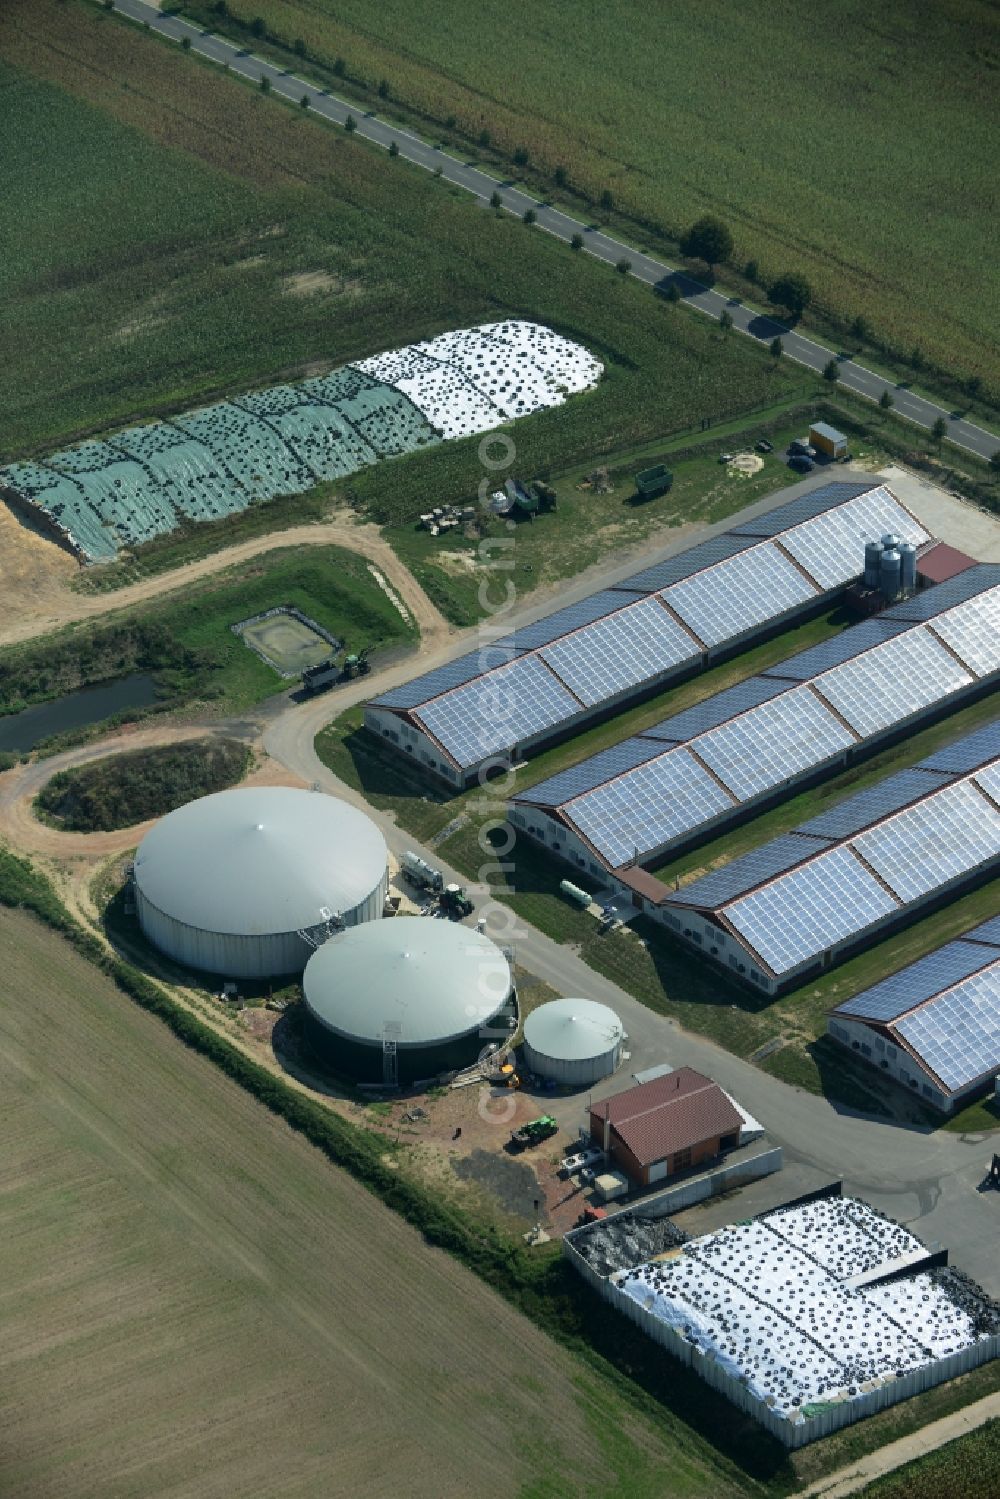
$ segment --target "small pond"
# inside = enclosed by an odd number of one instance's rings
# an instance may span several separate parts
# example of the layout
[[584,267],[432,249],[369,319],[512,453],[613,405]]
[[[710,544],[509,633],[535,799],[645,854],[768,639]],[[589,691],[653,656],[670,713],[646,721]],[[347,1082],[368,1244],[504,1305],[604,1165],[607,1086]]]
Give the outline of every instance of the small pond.
[[149,673],[135,673],[126,677],[73,691],[59,698],[29,707],[18,713],[0,717],[0,751],[28,751],[50,736],[101,721],[125,710],[147,706],[156,701],[156,683]]

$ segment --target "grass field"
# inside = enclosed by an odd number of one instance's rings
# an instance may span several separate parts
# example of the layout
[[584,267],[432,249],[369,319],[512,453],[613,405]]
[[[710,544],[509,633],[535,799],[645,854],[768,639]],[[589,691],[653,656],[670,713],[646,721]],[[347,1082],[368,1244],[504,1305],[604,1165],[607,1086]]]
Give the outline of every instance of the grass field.
[[161,601],[109,616],[98,625],[79,624],[29,644],[0,649],[0,691],[11,708],[57,696],[79,686],[114,678],[136,668],[154,672],[166,707],[202,699],[222,710],[238,711],[287,687],[277,672],[246,646],[230,626],[276,605],[292,604],[345,642],[347,650],[415,644],[417,627],[403,619],[370,575],[362,557],[335,547],[304,547],[277,550],[166,595]]
[[5,1146],[0,1170],[3,1378],[0,1491],[26,1499],[78,1499],[85,1494],[141,1499],[167,1493],[216,1499],[244,1496],[466,1495],[471,1464],[489,1454],[491,1490],[548,1499],[567,1494],[658,1494],[657,1475],[669,1468],[674,1494],[707,1496],[735,1491],[704,1449],[654,1426],[448,1256],[428,1248],[417,1233],[205,1061],[192,1054],[63,941],[23,913],[0,912],[0,1073]]
[[[0,16],[0,105],[6,125],[9,212],[0,228],[0,282],[8,333],[0,381],[5,456],[48,446],[85,430],[188,404],[218,392],[330,366],[437,331],[510,314],[539,319],[588,344],[609,367],[597,392],[518,425],[518,464],[560,467],[601,449],[697,426],[703,414],[721,420],[814,387],[803,372],[785,364],[774,370],[765,352],[722,336],[706,321],[665,303],[522,224],[479,211],[464,195],[244,86],[81,0],[41,0],[5,8]],[[391,462],[366,478],[365,501],[382,520],[411,516],[442,488],[475,489],[481,475],[476,441],[450,444],[436,465]],[[321,291],[299,295],[304,273],[318,273]]]
[[[844,321],[863,316],[883,343],[901,352],[917,348],[945,369],[982,376],[997,394],[999,305],[991,236],[997,201],[990,108],[1000,50],[997,11],[983,0],[951,0],[927,10],[894,0],[875,11],[853,0],[820,21],[808,0],[782,0],[763,11],[719,0],[670,6],[669,17],[632,0],[611,10],[594,0],[518,0],[470,23],[460,0],[418,6],[407,0],[375,8],[359,0],[228,0],[231,16],[264,19],[271,32],[329,67],[341,57],[348,79],[367,82],[375,108],[392,110],[374,94],[383,79],[391,98],[476,143],[484,130],[509,161],[518,150],[551,182],[560,168],[570,185],[595,202],[608,189],[623,212],[674,237],[705,211],[717,212],[733,229],[738,265],[754,260],[765,283],[789,266],[807,273],[823,306]],[[194,0],[184,10],[211,23],[213,0]]]

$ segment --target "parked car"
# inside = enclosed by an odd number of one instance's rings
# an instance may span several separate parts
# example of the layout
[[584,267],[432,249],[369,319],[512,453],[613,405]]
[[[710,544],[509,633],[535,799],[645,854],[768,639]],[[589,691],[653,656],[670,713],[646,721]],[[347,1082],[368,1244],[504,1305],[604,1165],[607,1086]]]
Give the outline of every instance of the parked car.
[[755,448],[758,453],[765,454],[773,453],[774,449],[774,445],[767,438],[762,438],[755,443]]
[[803,454],[795,454],[788,461],[788,467],[796,472],[805,474],[811,472],[815,466],[812,459]]
[[718,462],[721,464],[728,464],[732,462],[734,455],[730,453],[721,453],[718,458]]
[[816,457],[816,448],[810,444],[806,438],[792,440],[789,444],[788,451],[791,454],[805,456],[811,459]]

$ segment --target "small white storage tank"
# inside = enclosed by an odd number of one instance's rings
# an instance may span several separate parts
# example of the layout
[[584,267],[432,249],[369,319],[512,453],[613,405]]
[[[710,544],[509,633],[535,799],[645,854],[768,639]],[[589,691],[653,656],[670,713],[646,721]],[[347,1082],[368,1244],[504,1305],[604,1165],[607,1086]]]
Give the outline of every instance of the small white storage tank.
[[329,795],[287,787],[235,788],[192,801],[162,818],[143,840],[136,855],[134,871],[137,913],[144,933],[160,950],[187,966],[232,978],[258,978],[300,972],[320,939],[338,922],[348,927],[381,917],[387,891],[387,849],[381,832],[364,813]]
[[565,998],[543,1004],[530,1014],[524,1024],[524,1054],[528,1068],[545,1078],[571,1087],[583,1087],[613,1073],[620,1063],[624,1034],[622,1023],[616,1013],[605,1005],[586,999]]

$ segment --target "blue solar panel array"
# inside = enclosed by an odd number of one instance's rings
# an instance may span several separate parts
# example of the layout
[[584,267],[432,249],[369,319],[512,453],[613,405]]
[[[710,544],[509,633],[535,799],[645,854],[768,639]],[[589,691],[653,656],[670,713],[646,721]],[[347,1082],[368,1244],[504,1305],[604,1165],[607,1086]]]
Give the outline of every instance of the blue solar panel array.
[[441,667],[413,679],[380,695],[375,701],[381,706],[403,709],[411,709],[449,690],[466,684],[494,667],[509,663],[518,652],[512,650],[507,640],[496,640]]
[[[486,703],[491,690],[489,673],[499,664],[543,652],[551,682],[534,675],[529,695],[539,718],[542,699],[551,707],[566,687],[564,722],[578,715],[580,702],[592,709],[687,666],[696,667],[704,650],[746,635],[820,596],[817,586],[768,539],[796,526],[794,541],[814,558],[811,577],[822,579],[824,589],[840,584],[861,570],[862,552],[858,539],[870,530],[876,516],[897,517],[905,530],[920,529],[879,485],[832,483],[751,523],[749,534],[728,533],[710,539],[493,642],[488,656],[475,652],[373,699],[370,706],[415,713],[427,731],[439,738],[431,722],[448,725],[450,740],[438,739],[450,756],[466,769],[504,748],[508,750],[534,735],[522,732],[505,747],[490,733],[491,749],[472,760],[457,757],[456,746],[461,742],[469,753],[484,740],[483,727],[488,710],[472,709],[471,684],[481,677]],[[671,588],[677,588],[677,613],[647,614],[648,638],[637,639],[629,624],[641,625],[640,616],[623,614],[656,591],[669,607]],[[441,699],[454,691],[462,714],[472,711],[478,725],[474,733],[462,733],[457,713]],[[561,720],[546,719],[542,727],[555,730]]]
[[947,775],[931,773],[924,769],[908,769],[896,773],[869,789],[854,795],[799,826],[796,831],[802,835],[834,840],[847,838],[911,804],[914,800],[947,783],[950,779]]
[[764,670],[765,677],[801,681],[810,680],[822,672],[854,659],[869,649],[877,647],[893,636],[909,630],[910,626],[901,622],[886,628],[880,618],[865,621]]
[[515,800],[542,806],[558,807],[598,785],[653,758],[662,753],[663,746],[642,738],[633,738],[612,746],[592,757],[532,787]]
[[614,585],[617,589],[629,589],[644,592],[656,592],[691,576],[696,572],[737,554],[756,544],[755,539],[739,537],[731,531],[698,544],[677,555],[652,565]]
[[788,683],[770,681],[761,675],[746,679],[642,731],[643,737],[681,744],[730,720],[735,716],[772,699],[787,689]]
[[[542,618],[532,624],[521,627],[504,638],[520,651],[536,649],[547,645],[569,632],[590,624],[633,602],[626,592],[609,589],[604,589]],[[634,600],[643,597],[642,591],[635,591]]]
[[979,945],[959,939],[939,948],[837,1007],[834,1014],[888,1023],[995,961],[1000,954],[991,946]]
[[735,528],[732,534],[738,536],[773,537],[786,530],[813,518],[834,506],[842,504],[871,490],[873,484],[862,482],[832,482],[811,490],[795,499]]
[[897,902],[852,854],[846,845],[831,848],[816,858],[725,905],[725,917],[776,976],[782,975],[815,958],[831,946],[848,939],[897,910]]
[[[1000,760],[991,765],[961,779],[917,769],[903,772],[724,868],[707,875],[666,900],[666,905],[718,912],[778,978],[824,953],[829,947],[862,935],[867,927],[963,877],[1000,865],[1000,810],[990,804],[977,781],[1000,770]],[[976,930],[1000,942],[999,919]]]
[[689,885],[671,893],[669,898],[672,905],[687,905],[716,909],[750,889],[798,865],[807,857],[825,845],[820,841],[806,841],[795,832],[779,837],[711,872]]
[[1000,717],[953,743],[938,750],[921,763],[923,768],[945,774],[966,774],[1000,756]]
[[937,1076],[948,1091],[954,1092],[993,1072],[1000,1064],[1000,961],[975,974],[895,1023],[893,1029]]
[[489,756],[507,751],[511,746],[538,735],[581,712],[581,705],[538,658],[529,654],[490,674],[485,682],[472,681],[420,706],[420,719],[459,764],[475,764]]
[[887,609],[880,617],[889,621],[927,622],[944,611],[964,602],[991,587],[1000,585],[1000,563],[981,563],[952,578],[915,594],[910,598]]

